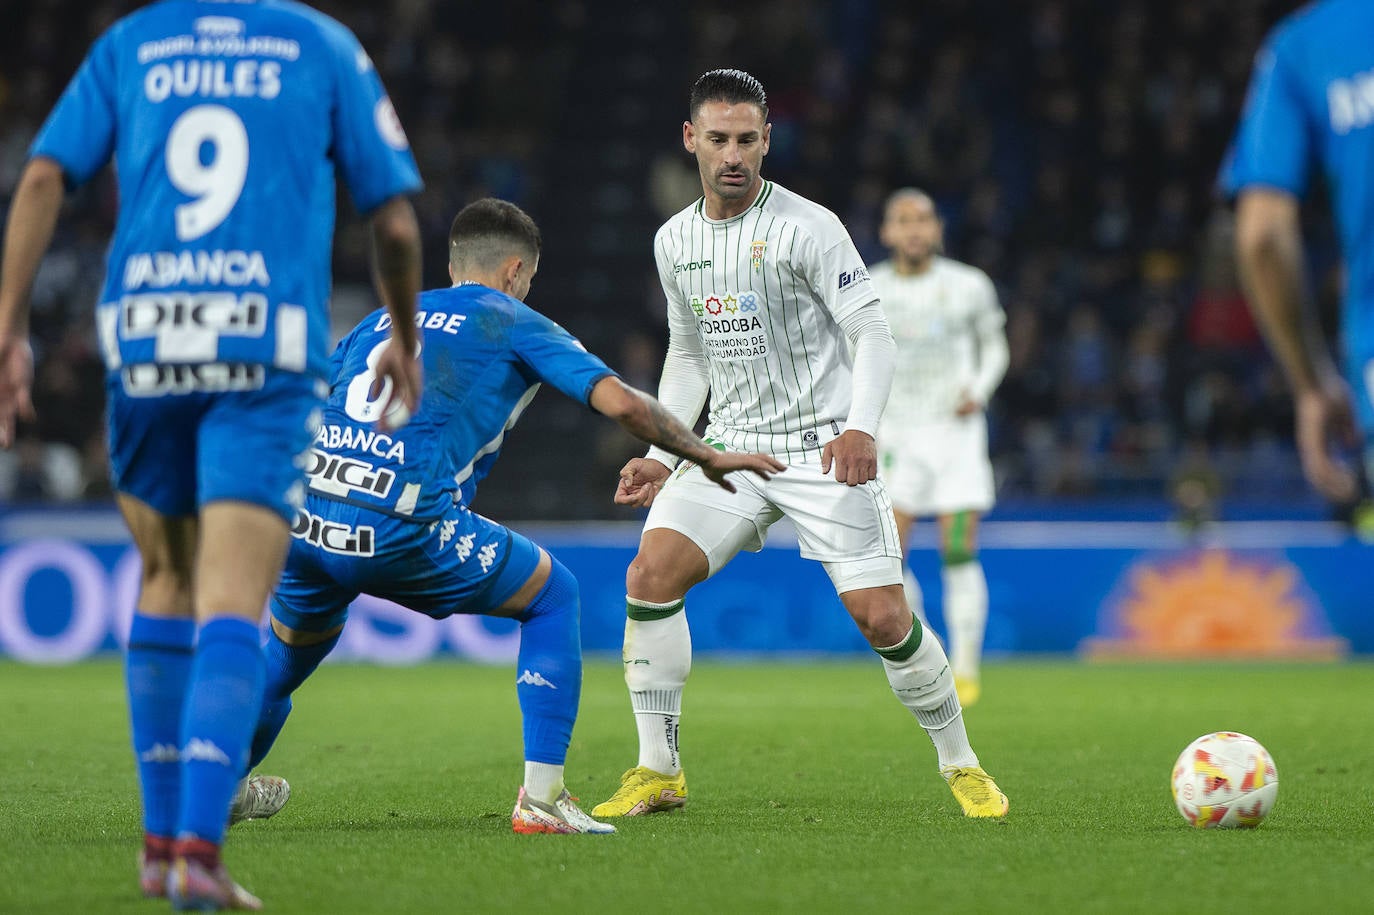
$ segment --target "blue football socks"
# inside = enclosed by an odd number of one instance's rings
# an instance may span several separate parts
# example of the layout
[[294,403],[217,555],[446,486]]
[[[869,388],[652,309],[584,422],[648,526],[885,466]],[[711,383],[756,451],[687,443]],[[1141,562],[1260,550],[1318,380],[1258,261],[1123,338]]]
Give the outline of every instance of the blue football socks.
[[582,678],[579,591],[576,579],[558,560],[554,558],[548,581],[521,617],[521,638],[517,664],[517,694],[522,713],[525,756],[526,761],[564,765],[579,703]]
[[275,632],[270,630],[263,650],[266,667],[265,685],[260,716],[253,736],[248,770],[255,768],[267,755],[283,727],[292,707],[291,695],[313,672],[338,643],[341,631],[322,642],[307,646],[290,646],[280,640]]
[[147,834],[171,838],[175,833],[180,781],[179,754],[182,707],[192,661],[195,627],[192,619],[152,617],[139,613],[134,616],[129,636],[126,660],[126,677],[133,746],[142,794],[144,830]]
[[201,626],[187,690],[181,729],[181,778],[177,838],[194,837],[219,845],[226,828],[230,803],[247,761],[249,747],[260,709],[264,677],[264,664],[257,625],[244,619],[226,617],[213,620]]

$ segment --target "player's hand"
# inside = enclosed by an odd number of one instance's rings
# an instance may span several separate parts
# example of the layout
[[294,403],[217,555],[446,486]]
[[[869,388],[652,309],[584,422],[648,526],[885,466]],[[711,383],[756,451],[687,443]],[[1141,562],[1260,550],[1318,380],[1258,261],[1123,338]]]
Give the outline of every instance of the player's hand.
[[369,392],[369,399],[375,400],[390,392],[377,425],[381,431],[391,432],[403,427],[418,408],[423,386],[423,371],[417,356],[406,353],[403,347],[389,344],[379,354],[374,371],[375,379]]
[[1348,503],[1354,500],[1357,490],[1356,475],[1332,453],[1333,442],[1353,449],[1358,443],[1353,418],[1349,391],[1343,382],[1332,378],[1319,386],[1299,393],[1295,398],[1297,446],[1304,474],[1309,482],[1325,497],[1337,503]]
[[847,430],[824,446],[822,454],[822,473],[829,474],[833,462],[836,481],[852,486],[862,485],[877,477],[877,463],[876,444],[873,436],[858,430]]
[[730,493],[734,493],[737,489],[725,476],[731,472],[746,471],[754,473],[766,480],[776,473],[784,472],[787,465],[773,457],[762,453],[746,454],[726,451],[717,453],[708,461],[701,464],[704,475],[709,479]]
[[962,392],[958,403],[955,410],[956,416],[961,417],[966,417],[981,411],[985,408],[982,403],[967,392]]
[[27,337],[11,336],[0,336],[0,448],[9,448],[14,443],[17,419],[33,420],[36,415],[31,399],[31,390],[33,374],[33,353]]
[[647,458],[633,458],[622,468],[614,499],[615,504],[637,507],[647,507],[651,505],[658,492],[671,474],[671,470],[658,460]]

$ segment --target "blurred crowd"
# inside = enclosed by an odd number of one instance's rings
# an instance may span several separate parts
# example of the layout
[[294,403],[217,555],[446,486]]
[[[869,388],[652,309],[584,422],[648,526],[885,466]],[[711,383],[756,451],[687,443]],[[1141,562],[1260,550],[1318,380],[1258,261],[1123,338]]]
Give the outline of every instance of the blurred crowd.
[[[545,255],[529,301],[567,326],[635,384],[654,390],[664,344],[663,307],[651,256],[651,235],[662,220],[700,195],[694,165],[679,144],[688,86],[706,68],[734,65],[754,72],[768,89],[774,135],[764,174],[838,212],[870,263],[884,257],[876,231],[887,192],[911,184],[931,192],[945,218],[948,254],[983,268],[997,284],[1008,318],[1011,366],[990,410],[993,456],[1002,497],[1168,498],[1185,492],[1285,500],[1305,493],[1289,440],[1292,420],[1287,394],[1247,311],[1231,252],[1231,214],[1214,181],[1240,109],[1253,55],[1267,29],[1296,2],[1027,0],[936,0],[918,5],[880,0],[762,0],[754,4],[508,0],[501,4],[340,0],[315,4],[352,26],[372,54],[407,128],[428,187],[417,202],[426,238],[426,282],[443,284],[447,223],[460,206],[485,193],[515,200],[545,229]],[[102,423],[102,383],[91,319],[116,202],[111,174],[76,192],[33,294],[38,420],[0,463],[0,496],[9,500],[99,498],[108,494]],[[580,407],[548,394],[523,419],[478,505],[505,518],[618,518],[609,498],[619,465],[640,447]],[[0,206],[7,206],[29,142],[95,33],[137,3],[31,0],[10,5],[0,44]],[[373,306],[363,225],[342,201],[336,252],[335,328],[340,333]],[[1308,214],[1314,289],[1333,314],[1341,277],[1328,220],[1317,194]]]

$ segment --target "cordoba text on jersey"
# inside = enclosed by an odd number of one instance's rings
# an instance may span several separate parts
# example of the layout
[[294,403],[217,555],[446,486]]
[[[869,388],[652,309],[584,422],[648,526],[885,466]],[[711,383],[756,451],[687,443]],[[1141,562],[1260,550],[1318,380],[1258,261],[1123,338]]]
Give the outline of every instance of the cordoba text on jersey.
[[727,318],[719,319],[702,317],[698,321],[701,331],[705,334],[716,334],[734,332],[751,332],[764,327],[761,321],[757,316],[746,318]]
[[133,290],[141,287],[166,288],[178,285],[222,285],[236,287],[252,285],[269,286],[271,281],[262,251],[218,250],[185,250],[178,252],[163,251],[133,254],[126,260],[124,272],[124,290]]
[[390,436],[371,429],[364,429],[346,425],[337,425],[323,424],[320,428],[315,441],[321,448],[332,451],[347,449],[369,453],[377,457],[395,461],[401,464],[405,464],[405,451],[404,442],[394,439]]

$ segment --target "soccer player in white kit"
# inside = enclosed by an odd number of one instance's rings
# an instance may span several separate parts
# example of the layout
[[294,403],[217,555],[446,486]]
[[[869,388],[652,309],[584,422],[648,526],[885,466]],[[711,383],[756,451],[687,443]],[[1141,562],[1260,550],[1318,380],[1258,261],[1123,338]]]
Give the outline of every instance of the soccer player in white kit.
[[668,304],[670,338],[658,398],[676,417],[691,425],[711,398],[706,437],[721,447],[769,453],[790,465],[770,481],[740,480],[735,493],[719,497],[697,467],[656,449],[624,466],[615,498],[618,504],[650,506],[638,554],[627,571],[627,618],[623,656],[640,741],[639,763],[624,774],[620,788],[594,811],[604,817],[646,814],[682,806],[688,796],[677,741],[683,689],[691,666],[691,643],[683,601],[688,590],[728,563],[741,550],[759,551],[770,526],[786,514],[796,527],[802,556],[821,561],[844,605],[881,659],[893,691],[929,734],[937,750],[939,767],[967,817],[1001,817],[1009,804],[969,745],[947,658],[938,640],[915,617],[903,598],[899,541],[887,494],[877,476],[875,433],[891,383],[894,342],[862,260],[836,215],[760,176],[770,134],[764,89],[742,70],[713,70],[699,78],[692,89],[682,142],[697,161],[705,196],[666,222],[655,238],[655,257]]
[[[881,473],[892,501],[904,559],[915,519],[935,515],[939,524],[945,619],[956,688],[963,707],[971,706],[980,696],[980,661],[988,609],[987,583],[978,556],[978,519],[994,505],[994,483],[987,442],[986,405],[1009,365],[1004,316],[991,280],[981,270],[942,256],[943,225],[932,199],[920,190],[905,187],[888,197],[879,237],[892,256],[872,269],[871,280],[898,343],[893,385],[877,434]],[[904,567],[904,586],[910,606],[924,620],[921,591],[911,568]]]

